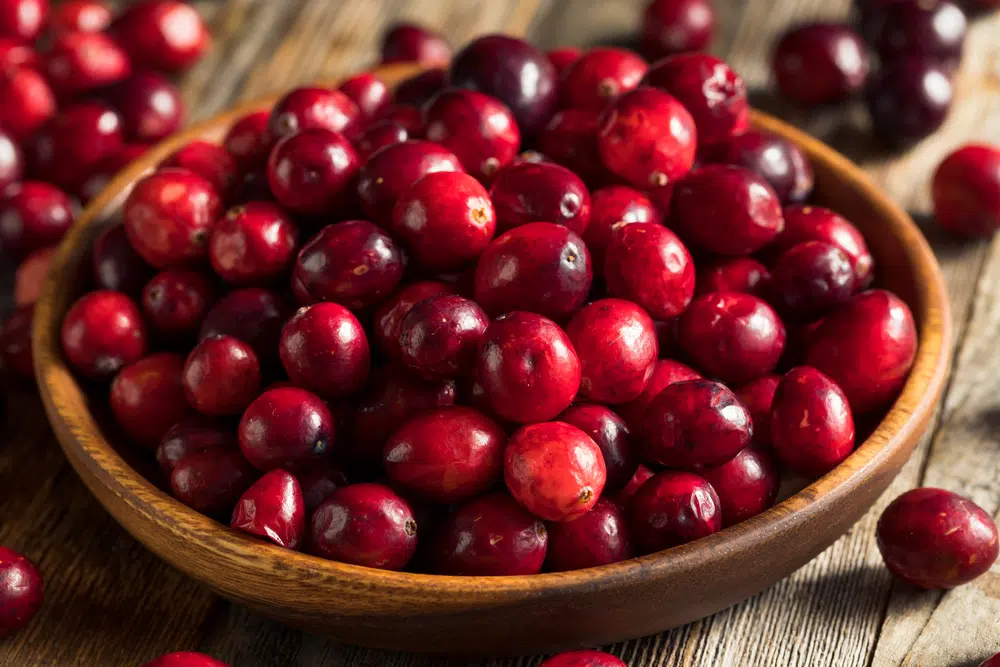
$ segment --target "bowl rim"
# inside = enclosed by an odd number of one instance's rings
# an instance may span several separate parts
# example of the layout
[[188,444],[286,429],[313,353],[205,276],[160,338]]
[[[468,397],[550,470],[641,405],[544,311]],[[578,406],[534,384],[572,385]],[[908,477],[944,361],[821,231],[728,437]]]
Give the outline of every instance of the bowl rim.
[[[281,95],[275,94],[249,101],[194,125],[155,146],[115,177],[83,211],[59,247],[35,309],[32,336],[35,370],[43,403],[64,453],[85,483],[120,524],[124,522],[102,497],[108,491],[160,530],[166,530],[208,552],[241,555],[243,561],[272,572],[279,561],[285,570],[332,577],[346,584],[373,587],[389,594],[418,593],[432,588],[460,602],[527,596],[542,591],[555,595],[611,589],[635,577],[682,576],[704,566],[708,552],[714,561],[751,549],[767,532],[797,528],[823,509],[820,501],[851,494],[912,438],[934,408],[951,363],[951,316],[943,276],[930,246],[910,216],[877,187],[860,167],[818,140],[768,114],[752,109],[752,127],[787,137],[807,154],[810,161],[821,162],[844,177],[844,182],[884,214],[917,278],[914,299],[919,305],[918,348],[914,364],[901,393],[870,436],[835,469],[759,515],[689,544],[608,565],[566,572],[508,576],[453,576],[390,571],[342,563],[287,549],[240,533],[180,503],[130,467],[108,442],[83,402],[81,388],[65,363],[60,344],[61,321],[70,299],[58,286],[72,280],[90,246],[83,247],[93,222],[104,219],[104,211],[118,200],[130,184],[184,143],[227,128],[241,116],[269,108]],[[382,78],[398,80],[421,69],[413,65],[398,65],[374,70]],[[128,525],[124,527],[161,558],[165,554]]]

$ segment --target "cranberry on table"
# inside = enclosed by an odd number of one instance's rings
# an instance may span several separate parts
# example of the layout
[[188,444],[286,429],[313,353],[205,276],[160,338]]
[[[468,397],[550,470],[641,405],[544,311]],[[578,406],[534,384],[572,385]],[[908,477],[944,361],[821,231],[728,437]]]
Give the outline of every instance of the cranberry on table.
[[433,569],[440,574],[467,576],[508,576],[536,574],[541,571],[546,555],[548,540],[545,524],[520,506],[515,500],[505,493],[495,493],[477,498],[460,507],[449,516],[434,554]]
[[718,145],[708,147],[710,161],[743,167],[757,173],[769,183],[783,204],[801,203],[811,195],[814,184],[814,172],[807,158],[800,148],[783,137],[762,131],[749,130],[742,134],[730,137]]
[[781,255],[772,270],[769,290],[779,310],[792,318],[809,321],[818,318],[836,306],[848,300],[855,291],[856,279],[852,265],[846,254],[835,245],[819,241],[809,241],[794,246]]
[[251,202],[231,209],[212,226],[208,252],[212,266],[216,273],[226,281],[239,284],[267,283],[286,274],[294,262],[299,237],[297,225],[281,208],[269,202]]
[[548,571],[568,571],[599,566],[622,561],[633,557],[630,532],[622,508],[612,500],[601,497],[589,512],[571,521],[550,523],[548,527],[549,540],[545,565]]
[[451,59],[452,51],[445,39],[439,34],[423,26],[410,23],[396,24],[382,36],[380,51],[381,63],[386,64],[400,62],[416,62],[428,64],[445,64]]
[[504,418],[521,423],[541,422],[554,418],[571,404],[580,386],[581,371],[580,361],[568,336],[556,323],[540,315],[517,310],[498,317],[490,324],[481,342],[478,354],[476,376],[483,389],[487,401],[494,412]]
[[934,175],[932,190],[935,216],[938,223],[951,233],[967,236],[988,236],[1000,227],[1000,148],[984,144],[968,144],[951,153],[938,167]]
[[647,6],[642,18],[641,33],[642,51],[651,59],[691,51],[699,51],[705,49],[711,41],[716,21],[714,10],[709,0],[655,0]]
[[222,145],[236,161],[241,168],[245,169],[261,162],[266,161],[268,149],[272,140],[267,131],[270,116],[269,112],[259,111],[244,116],[237,120],[229,129],[223,141]]
[[393,120],[377,120],[367,125],[364,130],[354,142],[354,147],[359,157],[364,164],[369,158],[381,149],[388,146],[404,142],[411,138],[410,134],[405,126]]
[[415,304],[400,324],[399,345],[402,363],[429,381],[471,375],[475,365],[478,345],[489,323],[489,318],[483,309],[475,302],[456,295],[442,295],[429,298]]
[[857,288],[866,287],[873,279],[874,261],[863,236],[855,226],[831,210],[822,207],[808,206],[789,206],[784,209],[785,228],[774,241],[773,248],[776,252],[783,252],[798,244],[810,241],[822,241],[837,246],[848,256],[854,268]]
[[774,374],[763,376],[735,389],[735,393],[740,401],[749,411],[754,429],[752,439],[753,445],[768,446],[771,442],[771,417],[774,398],[781,376]]
[[508,166],[500,170],[490,189],[490,195],[496,208],[497,228],[502,231],[538,221],[546,221],[562,225],[579,235],[584,234],[591,218],[591,198],[584,183],[576,174],[558,164],[522,162]]
[[327,399],[351,394],[362,388],[367,380],[370,367],[370,353],[367,337],[361,325],[351,312],[339,304],[323,302],[302,309],[286,323],[282,331],[279,349],[282,362],[291,380],[298,385],[310,389]]
[[8,0],[0,4],[0,36],[14,38],[28,42],[34,41],[41,33],[45,26],[49,12],[49,0]]
[[305,532],[306,514],[302,491],[297,479],[285,470],[271,470],[264,475],[242,494],[235,507],[230,524],[232,528],[265,538],[285,548],[296,549],[302,544]]
[[383,106],[391,102],[391,92],[384,82],[371,72],[363,72],[348,79],[339,86],[338,90],[354,102],[364,118],[370,118]]
[[214,419],[200,415],[195,415],[176,423],[167,430],[156,449],[156,460],[163,473],[169,477],[175,467],[189,455],[208,450],[217,451],[230,450],[235,452],[239,446],[235,430],[227,421]]
[[804,105],[819,105],[837,102],[860,92],[864,88],[870,67],[867,48],[860,35],[846,25],[830,23],[813,23],[796,27],[785,33],[778,42],[773,55],[772,66],[779,90],[788,99]]
[[410,140],[386,147],[374,154],[360,170],[357,188],[365,214],[377,223],[385,225],[389,224],[394,206],[407,189],[427,173],[446,171],[464,171],[458,157],[449,150],[433,142],[420,140]]
[[220,416],[240,414],[259,393],[260,385],[260,366],[253,349],[246,343],[230,336],[220,336],[203,339],[190,353],[185,363],[182,378],[185,395],[191,406],[203,414]]
[[103,160],[121,150],[125,144],[120,115],[109,107],[97,102],[80,102],[62,109],[54,118],[39,129],[28,148],[29,158],[34,172],[41,178],[71,192],[76,192],[92,171],[99,167]]
[[375,313],[374,338],[382,353],[392,360],[400,360],[399,334],[402,321],[414,306],[425,299],[437,296],[453,294],[455,289],[445,283],[436,281],[420,281],[403,286],[401,290],[383,303]]
[[271,112],[268,127],[268,136],[273,142],[309,129],[323,129],[348,135],[357,130],[362,118],[360,109],[347,95],[339,91],[315,87],[300,87],[292,90],[284,95],[275,105]]
[[548,158],[569,169],[592,187],[599,187],[610,183],[614,178],[602,162],[598,148],[597,135],[599,127],[600,114],[595,111],[580,109],[568,109],[556,113],[540,131],[537,141],[539,150]]
[[661,223],[661,216],[647,196],[638,190],[625,186],[613,185],[596,190],[590,194],[591,209],[590,220],[582,236],[591,254],[596,273],[603,272],[606,250],[611,241],[614,227],[622,223]]
[[0,125],[17,142],[25,142],[56,113],[56,102],[53,92],[41,74],[32,68],[24,67],[0,70],[0,99],[4,99],[4,104],[0,106]]
[[426,138],[441,145],[458,156],[465,171],[485,182],[492,180],[498,170],[511,162],[517,154],[521,138],[519,129],[510,110],[498,100],[486,94],[464,89],[448,88],[435,95],[423,109]]
[[142,71],[134,73],[114,88],[109,95],[122,120],[123,130],[128,141],[151,143],[166,137],[180,128],[184,114],[184,107],[178,89],[163,75],[150,71]]
[[87,294],[76,301],[68,311],[63,321],[61,332],[62,347],[70,364],[75,370],[92,379],[99,380],[109,379],[122,368],[142,358],[147,348],[147,334],[139,309],[131,299],[122,293],[105,290],[98,290]]
[[944,123],[952,104],[953,88],[948,71],[937,60],[918,57],[906,57],[886,64],[868,85],[866,99],[876,138],[889,148],[905,148],[930,135]]
[[57,187],[40,181],[26,181],[16,185],[0,201],[0,250],[10,258],[21,259],[33,251],[59,242],[73,223],[77,210],[75,202],[65,193]]
[[549,60],[555,68],[557,75],[561,80],[569,68],[583,53],[581,49],[577,47],[561,47],[549,50],[546,54]]
[[886,3],[869,14],[863,25],[867,38],[884,62],[911,55],[934,57],[946,63],[957,64],[961,57],[968,26],[965,13],[958,5],[948,0],[934,0],[930,2],[896,2]]
[[615,228],[605,257],[604,276],[610,295],[631,301],[640,306],[653,318],[662,320],[681,314],[691,301],[695,288],[695,268],[690,253],[674,233],[662,225],[650,222],[626,224]]
[[198,331],[206,314],[215,299],[215,288],[210,279],[200,271],[180,268],[161,271],[148,282],[142,292],[141,305],[148,322],[159,333],[169,337],[192,338]]
[[638,464],[634,456],[629,429],[624,419],[611,409],[601,405],[589,403],[575,403],[557,417],[556,421],[566,423],[579,429],[591,437],[600,449],[605,464],[606,474],[605,490],[616,491],[624,487],[633,475]]
[[335,424],[329,409],[319,397],[305,390],[293,387],[283,387],[265,391],[250,404],[241,418],[238,431],[240,449],[248,461],[259,470],[266,471],[281,468],[295,472],[320,464],[329,458],[335,437]]
[[22,180],[25,170],[25,160],[22,150],[10,135],[0,128],[0,195],[6,192],[10,186]]
[[291,308],[281,295],[273,291],[260,288],[247,288],[232,291],[217,301],[205,316],[199,334],[199,340],[218,335],[229,335],[244,341],[252,346],[264,370],[278,363],[278,345],[284,323],[291,314]]
[[[425,70],[400,82],[396,87],[393,93],[393,103],[397,109],[392,111],[385,109],[381,110],[397,117],[400,113],[398,107],[408,107],[418,112],[419,117],[419,109],[423,107],[440,91],[448,85],[448,73],[446,69],[439,67]],[[384,117],[382,112],[375,116],[379,118]]]
[[134,64],[169,72],[185,70],[199,60],[211,43],[211,37],[208,29],[197,11],[187,3],[179,0],[145,0],[130,6],[117,17],[110,28],[111,34],[127,51]]
[[34,373],[32,353],[31,333],[34,304],[19,307],[5,320],[0,328],[0,357],[3,361],[3,367],[23,379],[34,379]]
[[765,449],[750,446],[746,448],[729,461],[718,467],[700,471],[717,493],[724,527],[728,527],[749,519],[774,505],[780,486],[780,472],[771,455]]
[[182,382],[184,359],[181,355],[169,353],[155,353],[123,368],[111,383],[110,404],[117,423],[134,442],[147,449],[154,450],[171,427],[189,414],[190,408],[186,400]]
[[277,143],[268,158],[267,175],[271,191],[280,204],[294,213],[316,215],[332,212],[348,199],[360,165],[358,157],[350,143],[342,134],[327,129],[315,127],[288,136]]
[[131,64],[128,55],[115,41],[102,33],[66,32],[56,36],[44,59],[43,73],[59,98],[67,98],[116,84],[126,79],[131,72]]
[[42,577],[34,563],[23,555],[11,549],[0,546],[0,637],[9,636],[26,626],[43,605],[44,589]]
[[894,575],[912,585],[927,589],[946,589],[967,583],[988,571],[997,558],[1000,545],[997,528],[990,515],[972,501],[949,491],[933,488],[917,488],[902,494],[886,508],[879,520],[876,533],[878,546],[885,564]]
[[696,540],[719,531],[722,526],[721,505],[717,493],[705,478],[694,473],[678,471],[665,471],[655,475],[644,483],[635,494],[628,509],[628,517],[633,539],[640,553],[651,553]]
[[159,657],[142,665],[142,667],[228,667],[230,666],[203,653],[189,652],[173,652]]
[[767,267],[760,262],[750,257],[722,258],[698,268],[696,279],[695,294],[701,295],[713,292],[724,292],[729,291],[746,293],[761,296],[766,294],[771,278],[771,274]]
[[235,503],[244,491],[252,484],[259,474],[236,449],[210,449],[191,454],[179,461],[170,474],[170,486],[173,496],[182,503],[201,513],[222,519],[230,516]]
[[634,435],[638,435],[646,408],[661,391],[671,384],[682,381],[702,379],[701,374],[685,364],[671,359],[659,359],[655,364],[652,374],[642,391],[636,398],[616,408],[617,412],[623,417]]
[[600,112],[611,101],[620,95],[637,87],[645,74],[648,66],[645,60],[630,50],[610,47],[596,47],[587,51],[580,57],[560,76],[563,106],[571,108],[584,108]]
[[76,31],[83,32],[100,32],[110,25],[112,18],[112,13],[102,0],[68,0],[53,7],[49,20],[49,28],[56,33]]

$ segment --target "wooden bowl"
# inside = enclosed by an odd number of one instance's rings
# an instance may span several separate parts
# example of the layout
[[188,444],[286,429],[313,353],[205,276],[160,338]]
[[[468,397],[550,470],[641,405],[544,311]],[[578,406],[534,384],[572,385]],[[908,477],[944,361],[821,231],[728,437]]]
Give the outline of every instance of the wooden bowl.
[[[88,264],[92,239],[118,212],[128,189],[141,175],[182,144],[195,139],[219,141],[234,120],[251,111],[269,108],[275,96],[239,107],[193,127],[152,150],[118,176],[81,216],[60,248],[35,313],[33,340],[36,372],[44,404],[62,448],[79,475],[113,517],[140,542],[175,567],[223,595],[271,617],[349,643],[389,649],[449,654],[514,655],[605,644],[655,633],[715,613],[776,583],[820,553],[862,516],[900,470],[928,424],[948,371],[951,325],[944,284],[933,253],[912,220],[848,160],[811,137],[763,113],[753,114],[753,126],[788,138],[805,150],[816,171],[816,203],[829,205],[857,224],[866,236],[884,286],[894,291],[912,307],[920,333],[916,362],[901,395],[871,435],[835,470],[762,514],[697,542],[622,563],[574,572],[507,577],[449,577],[390,572],[343,564],[280,548],[232,530],[182,505],[137,472],[110,443],[91,410],[86,393],[67,367],[60,349],[60,323],[83,282],[77,279]],[[395,83],[415,70],[396,66],[380,72],[387,82]]]

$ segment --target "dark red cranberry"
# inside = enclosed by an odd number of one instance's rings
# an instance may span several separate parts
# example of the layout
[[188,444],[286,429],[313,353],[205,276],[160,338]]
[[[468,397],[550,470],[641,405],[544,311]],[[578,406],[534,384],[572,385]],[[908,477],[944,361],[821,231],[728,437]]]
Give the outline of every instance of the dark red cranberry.
[[274,196],[282,206],[296,213],[307,214],[322,214],[335,209],[349,197],[360,163],[357,155],[346,138],[339,133],[321,128],[311,128],[286,137],[275,146],[270,155],[267,170],[269,186]]
[[646,61],[632,51],[625,49],[605,47],[597,47],[589,50],[576,60],[561,76],[562,103],[564,107],[589,109],[600,112],[610,102],[619,96],[637,87],[648,69]]
[[576,174],[558,164],[522,162],[500,170],[490,189],[490,195],[496,208],[497,226],[502,231],[534,222],[545,221],[562,225],[579,235],[583,235],[588,226],[591,215],[591,199],[586,186]]
[[43,580],[35,564],[22,554],[5,547],[0,547],[0,637],[5,637],[14,633],[26,626],[42,606],[44,595]]
[[[392,122],[404,128],[407,134],[407,139],[420,139],[423,135],[424,129],[421,111],[415,106],[404,104],[391,103],[379,110],[375,115],[369,128],[376,124],[384,122]],[[376,150],[371,150],[370,154],[374,154]],[[360,145],[361,136],[358,141]]]
[[230,154],[239,166],[245,170],[258,165],[266,161],[271,139],[267,132],[270,115],[267,111],[259,111],[243,116],[230,127],[223,141],[223,146]]
[[294,263],[298,240],[298,229],[292,219],[279,207],[267,202],[251,202],[232,209],[214,224],[209,242],[209,255],[213,270],[226,281],[239,284],[264,284],[285,275]]
[[25,181],[10,190],[5,198],[0,198],[0,247],[5,255],[16,260],[22,259],[32,251],[58,243],[72,224],[77,211],[76,205],[71,198],[58,188],[47,183],[36,181]]
[[674,383],[683,381],[701,379],[701,374],[683,363],[670,359],[661,359],[656,362],[651,376],[640,394],[634,399],[617,407],[617,411],[624,419],[633,433],[637,435],[641,427],[643,417],[648,406],[659,393],[668,386]]
[[814,173],[808,160],[800,148],[785,138],[763,131],[750,130],[742,134],[730,137],[717,146],[709,147],[710,161],[743,167],[755,172],[769,183],[783,204],[801,203],[811,195],[814,183]]
[[933,179],[933,191],[935,217],[939,224],[951,233],[966,236],[987,236],[1000,227],[1000,148],[985,144],[968,144],[953,152],[938,166]]
[[577,47],[560,47],[558,48],[549,50],[546,54],[549,60],[555,68],[557,76],[561,79],[569,68],[582,54],[582,50]]
[[270,290],[258,288],[246,288],[233,291],[217,301],[206,314],[199,333],[199,340],[218,335],[229,335],[244,341],[252,346],[263,368],[268,369],[278,363],[278,345],[283,324],[291,314],[291,306],[278,294]]
[[366,72],[354,76],[344,82],[337,89],[354,102],[364,118],[371,118],[383,106],[390,102],[391,94],[389,89],[384,82],[372,73]]
[[404,80],[397,85],[393,94],[393,101],[396,106],[424,107],[434,96],[448,85],[448,75],[447,70],[440,68],[431,68]]
[[230,200],[235,193],[238,182],[238,171],[236,162],[233,158],[222,146],[205,141],[198,140],[187,144],[179,149],[161,163],[160,168],[179,168],[186,169],[206,179],[224,201]]
[[358,190],[363,210],[375,222],[388,226],[394,206],[407,189],[425,174],[442,171],[464,171],[457,155],[439,145],[428,141],[407,141],[384,148],[373,155],[360,171]]
[[462,506],[449,516],[435,554],[433,570],[441,574],[465,576],[504,576],[536,574],[541,571],[547,550],[548,536],[544,523],[530,514],[506,493],[496,493],[475,499]]
[[53,92],[41,74],[33,69],[25,67],[0,71],[0,97],[4,102],[0,107],[0,126],[18,142],[27,142],[56,112],[56,102]]
[[309,129],[322,129],[350,136],[359,129],[362,118],[360,108],[345,94],[337,90],[315,87],[304,87],[291,90],[277,102],[271,112],[268,127],[268,136],[273,142]]
[[0,198],[5,194],[12,185],[19,182],[23,178],[25,170],[25,160],[22,150],[10,135],[0,128]]
[[771,415],[774,398],[781,376],[772,374],[763,376],[744,385],[735,390],[737,397],[750,413],[754,429],[752,443],[761,446],[769,446],[771,442]]
[[815,206],[789,206],[784,211],[785,228],[774,241],[772,248],[780,253],[806,241],[822,241],[838,247],[848,256],[854,269],[857,287],[866,287],[872,280],[874,263],[864,238],[858,229],[844,218],[828,209]]
[[775,49],[772,62],[773,71],[779,89],[784,96],[795,102],[806,105],[817,105],[837,102],[863,91],[869,71],[869,60],[866,46],[860,36],[846,24],[822,23],[812,23],[793,28],[782,36]]
[[348,476],[340,466],[332,463],[328,463],[313,468],[309,471],[298,476],[307,516],[311,516],[315,509],[335,490],[349,484]]
[[707,47],[712,38],[716,22],[715,13],[709,0],[655,0],[647,6],[642,18],[641,37],[642,49],[649,59],[657,59],[664,56],[691,51],[700,51]]
[[97,102],[82,102],[60,110],[59,114],[36,133],[30,146],[30,159],[34,171],[42,178],[68,191],[75,193],[93,170],[97,168],[105,158],[120,151],[124,144],[120,116],[110,108]]
[[44,60],[44,75],[59,98],[68,98],[84,93],[107,87],[125,80],[131,72],[131,65],[128,55],[115,41],[102,33],[68,32],[57,35]]
[[240,448],[248,461],[261,472],[281,468],[292,471],[306,470],[329,459],[335,438],[335,427],[334,420],[327,406],[318,396],[302,389],[290,387],[267,390],[254,400],[245,411],[240,421],[238,433]]
[[499,169],[510,163],[517,154],[520,144],[520,132],[509,109],[496,99],[484,94],[464,89],[448,88],[435,95],[423,110],[426,137],[453,152],[460,160],[464,169],[483,182],[490,182]]
[[474,368],[478,344],[489,323],[489,318],[480,306],[473,301],[455,295],[444,295],[428,298],[414,305],[400,323],[399,345],[402,363],[426,379],[431,380],[470,376]]
[[681,314],[691,301],[695,288],[695,271],[693,259],[685,246],[672,231],[655,222],[626,224],[615,227],[606,255],[603,274],[610,295],[631,301],[640,306],[653,318],[662,320]]
[[310,522],[310,546],[312,552],[322,557],[357,565],[390,570],[402,570],[416,551],[418,527],[410,505],[388,487],[380,484],[355,484],[335,490],[315,511]]
[[700,295],[712,292],[724,292],[728,291],[741,292],[761,296],[765,294],[770,283],[771,275],[766,266],[756,260],[749,257],[737,257],[718,260],[698,268],[695,294]]
[[56,251],[57,246],[47,246],[31,252],[17,267],[14,277],[14,303],[17,307],[35,303],[41,296],[42,290]]
[[186,69],[199,60],[211,43],[211,37],[207,27],[196,10],[188,3],[177,0],[144,0],[131,6],[116,18],[110,29],[114,37],[125,49],[135,64],[169,72],[174,72]]
[[29,68],[33,70],[39,70],[41,62],[39,55],[31,45],[20,40],[0,35],[0,71],[14,71],[20,68]]
[[0,5],[0,36],[19,39],[28,42],[32,42],[40,35],[46,24],[49,12],[49,0],[4,0]]
[[635,494],[647,480],[654,476],[655,472],[644,464],[640,464],[632,477],[623,489],[615,496],[615,500],[621,508],[628,509]]
[[998,557],[998,530],[990,515],[972,501],[949,491],[933,488],[917,488],[902,494],[886,508],[879,520],[876,535],[879,549],[888,569],[897,577],[912,585],[927,589],[946,589],[967,583],[988,571]]
[[706,479],[690,472],[664,471],[647,480],[636,493],[629,507],[628,516],[633,538],[640,553],[651,553],[696,540],[719,531],[722,526],[721,507],[718,495]]
[[896,148],[906,147],[930,135],[942,125],[949,112],[953,97],[953,87],[946,69],[937,60],[915,57],[908,57],[886,64],[868,86],[867,103],[876,138],[889,147]]
[[553,223],[537,222],[514,228],[494,240],[481,255],[476,268],[475,285],[475,299],[492,316],[515,310],[526,310],[559,320],[568,317],[578,310],[586,300],[593,278],[590,256],[582,239],[566,227]]
[[591,437],[600,449],[606,470],[606,490],[610,492],[618,491],[625,486],[633,475],[637,466],[637,462],[633,454],[629,430],[624,420],[612,410],[604,406],[590,403],[575,403],[557,417],[556,421],[563,422],[576,427]]
[[150,450],[154,450],[171,427],[189,414],[190,408],[185,398],[182,382],[184,359],[181,355],[169,353],[156,353],[123,367],[111,383],[110,404],[118,425],[134,442]]
[[620,223],[660,223],[662,218],[649,199],[641,192],[632,188],[623,186],[609,186],[595,191],[591,194],[591,212],[590,221],[582,236],[592,256],[595,272],[599,273],[603,272],[605,254],[612,237],[613,228]]
[[404,142],[411,137],[406,128],[394,120],[382,120],[369,123],[354,143],[355,150],[363,163],[367,162],[372,155],[387,146]]
[[108,6],[101,0],[68,0],[53,7],[49,20],[49,29],[56,33],[71,32],[101,32],[111,24],[112,14]]
[[[1000,667],[1000,653],[997,653],[980,664],[978,667]],[[990,6],[989,3],[994,0],[981,0],[981,4],[988,6]]]
[[260,385],[260,366],[253,349],[246,343],[230,336],[218,336],[202,340],[190,353],[184,366],[182,380],[185,394],[189,403],[201,413],[216,416],[240,414],[259,393]]
[[549,420],[555,417],[569,406],[580,387],[580,361],[569,338],[557,324],[540,315],[519,311],[503,315],[495,319],[488,328],[481,342],[478,355],[476,376],[494,413],[516,422],[527,423]]
[[614,178],[602,163],[597,141],[600,114],[596,112],[582,109],[568,109],[556,113],[546,125],[542,128],[538,137],[538,146],[543,154],[555,162],[571,170],[592,187],[598,187],[610,183]]
[[237,450],[238,442],[235,431],[228,423],[198,415],[177,422],[165,433],[156,450],[156,459],[163,473],[168,477],[179,463],[188,456],[203,451]]
[[874,47],[883,61],[887,62],[909,56],[925,56],[956,64],[961,58],[968,25],[965,13],[958,5],[948,0],[931,0],[923,2],[895,2],[887,3],[870,13],[863,27],[869,41]]
[[675,98],[659,90],[643,86],[621,96],[603,112],[599,121],[597,144],[603,164],[618,176],[639,188],[664,186],[677,180],[690,170],[694,162],[697,144],[695,123],[691,115]]
[[719,498],[723,527],[728,527],[746,520],[773,506],[778,494],[780,483],[780,473],[770,454],[761,448],[747,447],[729,461],[718,467],[702,471],[705,478],[709,481]]
[[496,230],[497,217],[488,192],[476,179],[466,173],[445,171],[426,174],[403,192],[393,211],[391,230],[407,246],[418,265],[430,272],[445,272],[461,269],[477,258],[489,244]]
[[443,282],[427,281],[408,284],[393,297],[385,301],[375,314],[375,339],[379,347],[386,356],[393,360],[400,360],[399,336],[401,323],[412,308],[419,302],[432,297],[455,293],[453,288]]
[[152,278],[143,290],[141,304],[147,320],[156,331],[167,337],[189,338],[196,334],[206,313],[214,301],[215,289],[210,279],[200,271],[179,268],[165,270]]
[[76,193],[84,203],[88,203],[96,198],[105,191],[108,185],[124,168],[143,155],[150,147],[145,144],[126,144],[121,150],[116,153],[104,157],[78,188]]
[[[610,564],[631,558],[633,554],[630,532],[622,508],[613,501],[601,497],[589,512],[571,521],[550,523],[548,529],[549,541],[545,565],[548,571],[568,571]],[[601,663],[581,663],[589,666]]]
[[411,23],[404,23],[395,25],[386,32],[382,38],[380,50],[382,64],[401,62],[416,62],[424,64],[445,64],[451,60],[452,52],[446,40],[439,34],[423,26]]
[[285,369],[292,381],[317,393],[327,399],[351,394],[362,388],[367,380],[370,367],[370,351],[366,335],[361,325],[350,311],[337,303],[318,303],[302,309],[287,323],[282,331],[280,346],[281,359]]
[[31,333],[34,304],[19,307],[5,320],[0,328],[0,357],[3,361],[3,367],[23,379],[34,379],[34,373],[32,353]]
[[63,320],[61,336],[63,349],[70,364],[75,370],[93,379],[109,379],[123,367],[141,359],[147,350],[147,336],[140,312],[135,303],[124,294],[105,290],[99,290],[85,295],[75,302]]
[[301,488],[297,479],[285,470],[272,470],[264,475],[245,491],[236,504],[230,524],[232,528],[265,538],[283,547],[296,550],[303,542],[305,532],[306,512]]
[[819,241],[809,241],[794,246],[782,254],[774,266],[769,290],[779,310],[796,319],[809,321],[817,319],[834,307],[848,300],[856,288],[856,278],[850,260],[844,252],[834,245]]
[[681,346],[696,366],[708,374],[735,385],[745,383],[771,372],[776,366],[785,347],[786,329],[780,318],[767,303],[755,296],[734,292],[716,292],[697,297],[681,318],[680,329]]
[[231,514],[233,506],[241,495],[253,482],[258,474],[238,450],[221,449],[223,450],[207,450],[193,453],[178,462],[170,475],[170,485],[172,493],[179,501],[201,513],[220,518],[227,517]]

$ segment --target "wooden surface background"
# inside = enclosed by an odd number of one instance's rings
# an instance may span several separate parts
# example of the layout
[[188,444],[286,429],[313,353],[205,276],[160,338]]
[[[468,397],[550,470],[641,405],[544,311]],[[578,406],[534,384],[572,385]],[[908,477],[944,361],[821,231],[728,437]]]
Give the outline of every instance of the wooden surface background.
[[[954,372],[934,425],[899,478],[872,511],[836,544],[790,578],[742,604],[684,628],[610,648],[633,667],[793,665],[971,667],[1000,649],[1000,565],[972,584],[947,593],[921,592],[892,582],[879,560],[873,530],[881,508],[902,491],[919,484],[945,487],[967,495],[995,514],[1000,506],[1000,360],[996,342],[1000,336],[1000,241],[968,243],[950,240],[929,224],[928,180],[935,166],[949,150],[973,138],[1000,144],[1000,14],[979,16],[973,25],[957,84],[958,101],[944,129],[904,155],[881,153],[868,136],[863,113],[851,108],[808,115],[783,105],[768,94],[768,51],[777,34],[794,21],[846,16],[850,0],[714,0],[722,23],[712,50],[730,60],[755,91],[755,104],[808,128],[859,162],[923,223],[947,276],[956,326]],[[239,667],[395,667],[535,665],[538,660],[462,662],[372,651],[333,643],[271,622],[219,599],[161,563],[117,526],[77,480],[53,439],[33,389],[24,386],[12,394],[7,427],[0,434],[0,543],[24,552],[40,566],[46,581],[46,606],[28,629],[0,643],[0,667],[132,667],[170,650],[202,650]],[[645,0],[218,0],[198,2],[217,39],[212,53],[183,79],[183,90],[194,119],[208,117],[237,101],[311,80],[358,70],[374,62],[376,43],[388,22],[410,18],[439,28],[456,46],[485,31],[523,33],[543,47],[621,43],[634,34]]]

